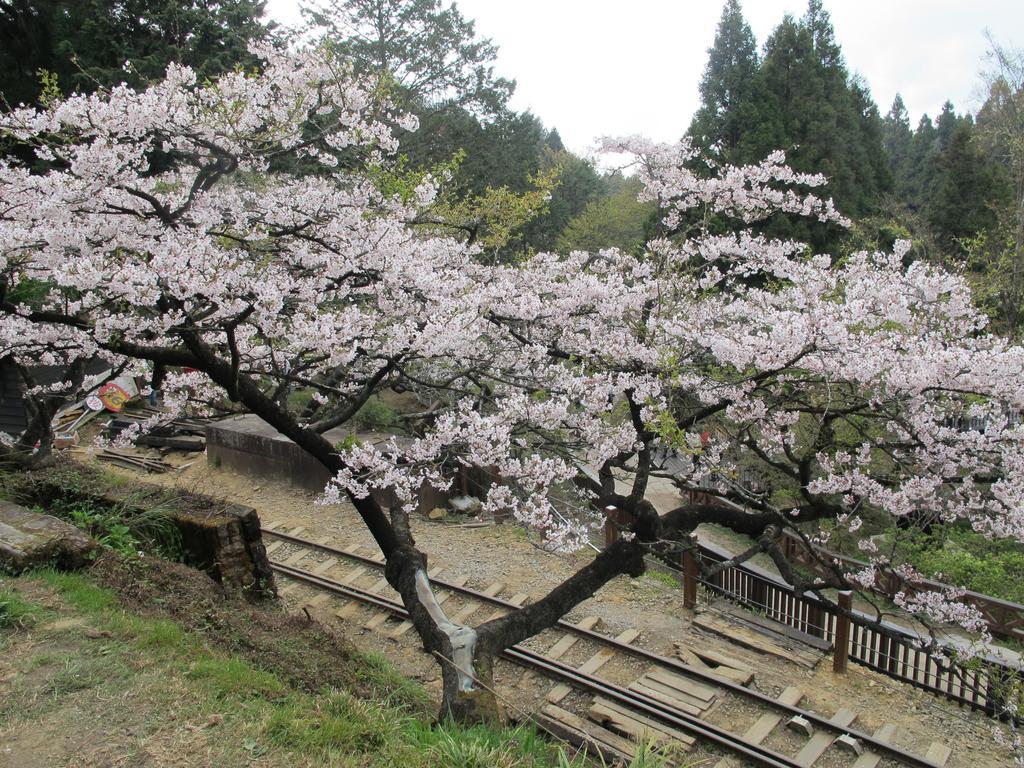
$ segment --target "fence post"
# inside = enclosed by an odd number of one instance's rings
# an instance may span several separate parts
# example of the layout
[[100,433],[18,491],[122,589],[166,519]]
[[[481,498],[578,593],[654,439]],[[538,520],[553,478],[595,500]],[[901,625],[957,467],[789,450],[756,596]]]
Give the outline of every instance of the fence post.
[[834,640],[833,673],[843,673],[847,672],[849,650],[850,628],[851,624],[849,614],[852,608],[852,591],[845,590],[838,592],[838,603],[840,610],[837,615]]
[[[496,487],[502,485],[502,480],[501,475],[497,467],[490,467],[490,478],[491,486]],[[509,516],[509,512],[507,508],[496,511],[493,516],[495,524],[502,524],[506,522]]]
[[619,539],[618,520],[618,511],[615,506],[609,505],[604,509],[606,517],[604,526],[605,542],[605,548],[610,547]]
[[688,609],[695,609],[697,602],[698,566],[696,558],[694,553],[695,549],[695,542],[691,542],[691,546],[683,549],[682,555],[684,582],[683,587],[684,607]]

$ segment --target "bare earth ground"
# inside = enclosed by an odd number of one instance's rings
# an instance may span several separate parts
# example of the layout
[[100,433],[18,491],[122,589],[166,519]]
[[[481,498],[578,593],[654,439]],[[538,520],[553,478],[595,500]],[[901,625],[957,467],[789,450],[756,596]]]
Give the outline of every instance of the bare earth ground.
[[327,765],[365,765],[357,753],[349,762],[342,747],[336,759],[328,759],[287,723],[287,716],[298,720],[330,702],[320,691],[347,691],[359,699],[409,701],[409,711],[427,712],[410,683],[375,667],[368,667],[347,641],[300,618],[266,606],[226,598],[208,577],[196,570],[157,559],[134,562],[107,553],[85,575],[48,572],[19,578],[0,577],[0,591],[20,596],[32,606],[31,620],[0,626],[0,768],[148,768],[155,766],[186,768],[238,768],[255,765],[271,768],[312,768]]
[[[897,725],[896,744],[922,756],[934,740],[954,748],[948,766],[982,768],[1011,765],[1012,758],[992,740],[993,721],[853,664],[845,676],[834,676],[827,658],[811,671],[782,659],[751,651],[695,629],[690,623],[691,613],[682,607],[682,593],[661,578],[646,576],[638,580],[619,578],[570,614],[570,621],[594,614],[602,619],[601,630],[613,636],[629,628],[640,629],[639,646],[669,656],[676,644],[714,649],[747,663],[756,670],[753,688],[775,697],[788,685],[796,685],[807,694],[801,706],[830,717],[842,706],[857,713],[856,729],[871,732],[888,722]],[[515,525],[467,528],[448,520],[437,522],[413,520],[413,531],[419,547],[429,555],[431,568],[443,568],[443,578],[468,577],[468,586],[482,589],[495,582],[505,583],[503,598],[520,592],[538,598],[586,561],[587,555],[555,555],[537,548]],[[317,506],[314,494],[208,466],[202,456],[170,456],[166,460],[178,465],[194,462],[182,470],[145,477],[146,481],[185,489],[256,507],[263,524],[274,523],[287,530],[302,526],[301,536],[341,548],[361,544],[363,554],[377,553],[370,537],[350,505]],[[438,668],[419,648],[411,630],[395,641],[388,636],[397,624],[391,621],[373,631],[363,627],[372,614],[354,607],[344,621],[335,617],[339,604],[305,588],[292,585],[284,591],[283,599],[297,611],[303,607],[339,630],[359,648],[385,653],[407,674],[424,682],[428,690],[440,690]],[[501,663],[495,676],[499,691],[512,717],[539,709],[551,684],[508,664]],[[743,733],[760,714],[752,705],[725,699],[710,712],[709,720]],[[645,672],[643,665],[616,657],[600,670],[603,676],[626,685]],[[787,752],[801,743],[793,733],[773,733],[767,745]],[[814,765],[823,768],[851,764],[851,757],[830,751]],[[579,665],[595,650],[579,642],[563,660]],[[546,633],[529,643],[540,650],[550,647],[558,633]],[[276,548],[272,558],[285,561],[300,551],[287,545]],[[326,558],[314,553],[299,564],[307,570]],[[381,575],[370,573],[357,584],[368,587]],[[697,749],[692,757],[715,757],[712,749]],[[459,611],[458,597],[445,605],[450,614]],[[476,624],[488,617],[480,610],[468,620]],[[328,573],[336,578],[352,566],[340,566]],[[586,705],[583,698],[575,693],[565,702]],[[140,479],[141,475],[128,470],[114,470]]]

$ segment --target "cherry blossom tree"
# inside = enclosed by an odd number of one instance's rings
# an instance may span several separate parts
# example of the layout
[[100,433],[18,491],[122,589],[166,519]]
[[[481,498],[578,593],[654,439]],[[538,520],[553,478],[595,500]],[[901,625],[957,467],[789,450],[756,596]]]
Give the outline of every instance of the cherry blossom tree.
[[[790,567],[776,541],[785,529],[818,540],[842,530],[857,538],[864,517],[964,520],[987,535],[1020,539],[1024,533],[1022,429],[1012,416],[1024,400],[1024,351],[988,334],[962,280],[894,253],[858,253],[836,259],[754,234],[747,227],[779,211],[843,224],[830,202],[812,193],[825,179],[791,171],[780,152],[755,165],[692,171],[694,150],[633,139],[606,142],[606,150],[633,155],[644,198],[660,207],[662,227],[641,253],[537,254],[511,266],[486,263],[475,244],[440,235],[429,212],[438,182],[426,177],[410,188],[380,183],[395,143],[393,129],[414,127],[379,98],[379,90],[323,51],[262,52],[262,74],[234,73],[202,86],[187,67],[171,66],[164,81],[140,93],[124,87],[0,116],[0,131],[35,149],[36,169],[0,160],[0,356],[65,365],[100,355],[119,366],[187,367],[164,384],[172,406],[188,392],[235,401],[294,441],[334,474],[324,500],[350,500],[386,558],[386,578],[398,590],[426,650],[444,657],[442,713],[464,719],[494,716],[498,708],[488,684],[499,651],[540,632],[618,575],[641,575],[647,556],[677,552],[699,523],[716,522],[752,537],[754,545],[733,562],[765,551],[800,589],[869,584],[874,573],[806,576]],[[624,535],[535,603],[476,627],[454,625],[433,597],[425,554],[416,547],[409,516],[423,483],[446,489],[459,465],[493,468],[502,480],[487,491],[483,505],[542,532],[547,547],[568,549],[583,546],[607,505],[616,506],[632,519]],[[437,406],[410,438],[382,447],[351,442],[336,449],[322,433],[349,420],[374,394],[395,386],[428,392]],[[703,504],[658,511],[647,497],[651,479],[703,484],[731,505]],[[977,619],[948,596],[906,606],[971,625]],[[290,385],[310,389],[315,405],[295,410],[281,394]],[[390,488],[397,501],[385,510],[371,493]],[[983,431],[957,428],[963,416],[985,419]],[[874,552],[879,569],[896,566]]]

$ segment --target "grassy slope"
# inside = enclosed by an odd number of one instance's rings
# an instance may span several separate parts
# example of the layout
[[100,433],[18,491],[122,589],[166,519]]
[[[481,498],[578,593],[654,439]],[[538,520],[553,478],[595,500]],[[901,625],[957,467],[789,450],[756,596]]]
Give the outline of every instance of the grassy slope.
[[[312,691],[306,670],[274,669],[284,659],[267,654],[264,668],[240,654],[227,652],[216,626],[205,634],[177,621],[124,608],[118,594],[96,583],[110,580],[101,567],[86,575],[44,571],[0,581],[0,767],[142,765],[207,766],[429,766],[557,766],[565,759],[530,730],[500,731],[489,729],[431,728],[425,715],[425,696],[420,688],[396,675],[382,661],[351,655],[342,661],[352,688],[328,687]],[[224,605],[209,618],[211,625],[224,624]]]

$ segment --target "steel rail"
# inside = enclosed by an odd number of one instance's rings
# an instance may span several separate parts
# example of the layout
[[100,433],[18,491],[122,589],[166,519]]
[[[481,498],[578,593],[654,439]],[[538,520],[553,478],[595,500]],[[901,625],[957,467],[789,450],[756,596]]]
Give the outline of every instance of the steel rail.
[[[861,741],[873,751],[896,759],[914,768],[936,768],[935,763],[880,740],[865,732],[850,728],[840,728],[823,716],[780,701],[770,696],[693,667],[673,658],[664,656],[635,645],[624,643],[595,631],[582,628],[561,619],[552,627],[610,647],[627,654],[672,669],[682,674],[693,677],[790,716],[800,716],[815,726],[839,734],[846,734]],[[383,563],[375,559],[278,531],[260,528],[262,532],[284,540],[383,569]],[[514,611],[520,607],[508,601],[487,595],[468,587],[456,585],[439,579],[431,579],[432,583],[443,589]]]
[[[704,720],[674,709],[654,699],[578,671],[559,662],[548,659],[520,645],[516,645],[502,651],[502,656],[515,663],[542,671],[545,675],[615,700],[656,719],[713,743],[767,768],[802,768],[794,760],[763,746],[751,743]],[[408,619],[408,612],[401,603],[354,587],[343,585],[330,579],[272,561],[271,568],[286,576],[388,611],[400,618]]]

